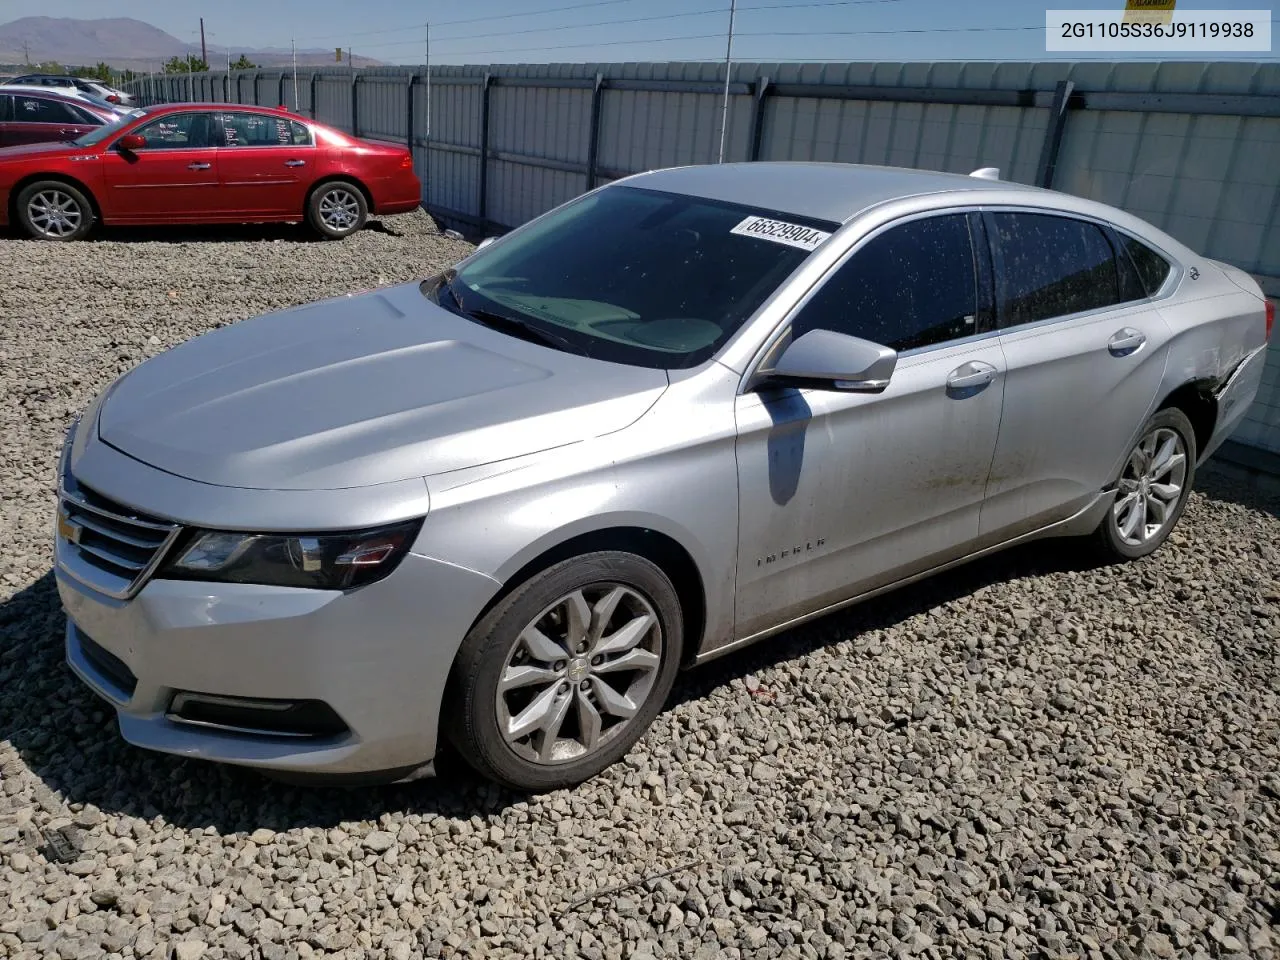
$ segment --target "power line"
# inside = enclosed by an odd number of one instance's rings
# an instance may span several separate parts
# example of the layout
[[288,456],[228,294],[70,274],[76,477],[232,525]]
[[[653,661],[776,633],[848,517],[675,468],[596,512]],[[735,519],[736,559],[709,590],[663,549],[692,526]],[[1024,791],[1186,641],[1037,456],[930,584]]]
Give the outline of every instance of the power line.
[[[756,38],[793,37],[860,36],[888,36],[936,33],[1009,32],[1043,31],[1042,24],[1037,26],[997,27],[913,28],[873,31],[771,31],[737,32],[735,36]],[[638,40],[605,41],[593,43],[581,43],[544,46],[527,46],[511,48],[453,51],[450,56],[528,52],[536,52],[653,43],[665,43],[686,40],[721,39],[725,36],[724,31],[712,34],[687,35]]]
[[[591,1],[544,9],[497,15],[493,15],[448,21],[436,21],[436,26],[445,26],[511,19],[557,12],[576,10],[633,2],[633,0],[589,0]],[[354,37],[378,35],[389,33],[398,33],[422,27],[422,21],[414,24],[357,33],[336,34],[313,36],[302,39],[311,41],[341,37]]]
[[[536,16],[552,13],[586,9],[632,2],[632,0],[592,0],[588,2],[507,14],[491,15],[444,21],[431,21],[435,27],[471,24]],[[791,10],[894,4],[905,0],[813,0],[799,3],[770,3],[739,7],[739,12],[786,9]],[[668,19],[699,15],[699,13],[686,12],[678,14],[557,26],[525,31],[503,31],[485,36],[500,36],[528,32],[550,31]],[[402,33],[423,26],[419,23],[362,32],[321,35],[301,38],[305,41],[352,38]],[[361,46],[391,46],[391,43]],[[723,8],[716,8],[713,12],[722,13]]]
[[[682,13],[610,20],[579,24],[515,30],[467,34],[458,36],[439,38],[446,41],[477,39],[487,39],[510,36],[593,28],[597,27],[670,20],[711,15],[723,16],[724,12],[723,8],[717,7]],[[408,45],[418,41],[392,41],[384,43],[364,44],[365,49],[378,49]]]

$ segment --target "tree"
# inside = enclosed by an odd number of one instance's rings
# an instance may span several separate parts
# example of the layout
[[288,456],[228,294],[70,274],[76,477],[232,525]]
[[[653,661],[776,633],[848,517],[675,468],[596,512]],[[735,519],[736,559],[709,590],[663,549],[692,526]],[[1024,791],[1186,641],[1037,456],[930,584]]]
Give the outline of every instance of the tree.
[[71,70],[73,76],[96,79],[108,83],[112,81],[112,71],[110,66],[106,63],[100,61],[95,67],[76,67]]
[[207,62],[193,54],[188,54],[185,58],[173,57],[164,64],[164,73],[169,74],[180,74],[205,72],[209,70]]
[[246,55],[242,53],[237,60],[230,64],[230,69],[241,71],[255,69],[257,65],[248,59]]

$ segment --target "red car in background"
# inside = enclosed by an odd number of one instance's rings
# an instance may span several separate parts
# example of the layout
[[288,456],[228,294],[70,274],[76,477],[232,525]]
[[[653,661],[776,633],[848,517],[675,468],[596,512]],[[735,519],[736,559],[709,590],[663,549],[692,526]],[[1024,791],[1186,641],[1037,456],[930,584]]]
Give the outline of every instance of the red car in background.
[[97,222],[112,225],[278,222],[306,221],[323,236],[338,239],[360,230],[371,213],[382,215],[410,212],[420,205],[421,189],[409,151],[404,147],[361,140],[282,109],[213,103],[168,105],[137,109],[70,142],[0,148],[0,227],[13,221],[38,240],[82,239]]
[[117,119],[118,115],[107,107],[98,107],[84,98],[65,95],[52,90],[38,92],[27,89],[14,90],[0,85],[0,147],[32,143],[66,141],[83,136]]

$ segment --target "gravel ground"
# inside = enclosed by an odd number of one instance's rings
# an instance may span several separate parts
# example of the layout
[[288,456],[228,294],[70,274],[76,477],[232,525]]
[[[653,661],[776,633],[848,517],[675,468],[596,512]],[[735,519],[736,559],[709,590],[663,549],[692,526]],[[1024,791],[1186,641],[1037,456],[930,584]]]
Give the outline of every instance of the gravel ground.
[[[0,926],[0,955],[12,957],[480,957],[1101,957],[1280,957],[1280,582],[1280,500],[1220,473],[1204,475],[1174,541],[1151,560],[1126,567],[1091,568],[1069,544],[1049,543],[1006,554],[839,615],[686,675],[651,732],[620,765],[580,789],[531,798],[499,792],[446,760],[440,779],[390,789],[328,790],[286,787],[247,773],[135,751],[120,740],[110,713],[62,665],[61,618],[49,568],[55,458],[66,421],[118,372],[206,328],[281,306],[420,276],[466,252],[416,214],[339,244],[307,242],[295,230],[116,235],[67,247],[0,238],[0,345],[4,552],[0,562]],[[69,842],[69,863],[44,845]]]

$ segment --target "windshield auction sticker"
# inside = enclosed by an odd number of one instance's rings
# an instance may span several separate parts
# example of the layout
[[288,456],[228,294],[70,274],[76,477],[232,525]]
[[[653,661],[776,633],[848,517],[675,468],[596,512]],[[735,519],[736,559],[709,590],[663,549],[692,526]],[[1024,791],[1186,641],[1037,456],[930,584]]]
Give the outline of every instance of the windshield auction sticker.
[[803,226],[756,216],[749,216],[736,225],[730,232],[733,234],[759,238],[810,251],[830,237],[830,233]]

